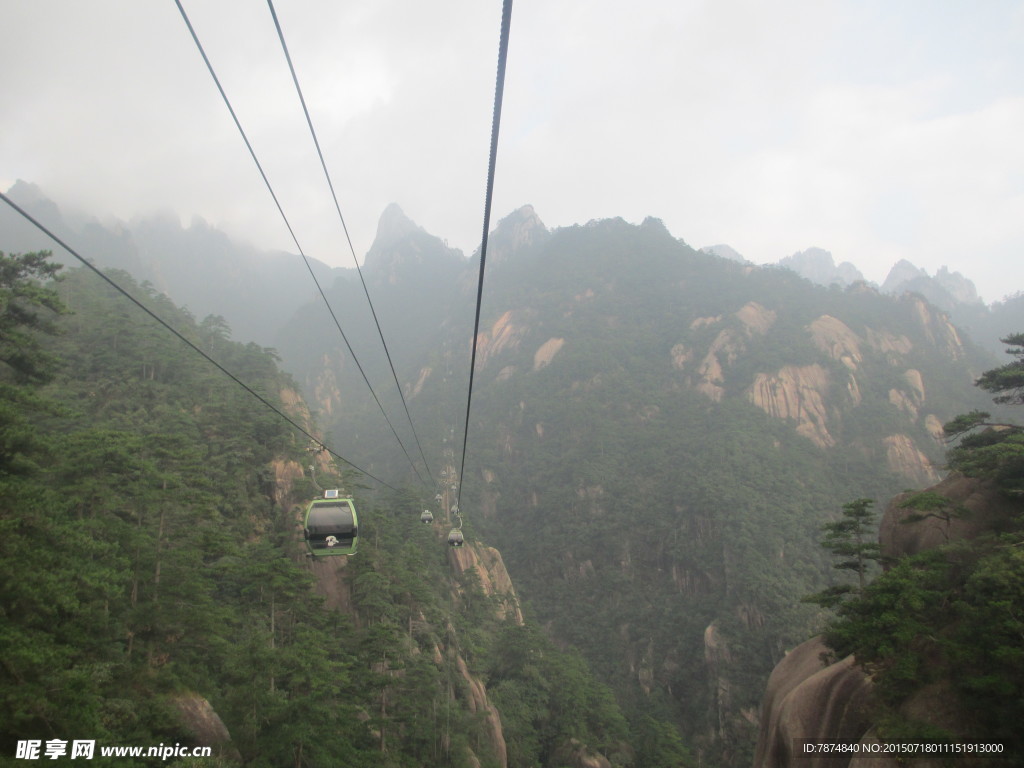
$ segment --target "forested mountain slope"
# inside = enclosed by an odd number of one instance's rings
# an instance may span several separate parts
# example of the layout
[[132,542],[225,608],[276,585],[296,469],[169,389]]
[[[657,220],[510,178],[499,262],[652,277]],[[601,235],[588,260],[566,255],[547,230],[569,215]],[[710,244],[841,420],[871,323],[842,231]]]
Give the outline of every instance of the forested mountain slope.
[[[910,755],[921,766],[993,764],[1018,766],[1024,745],[1020,724],[1024,711],[1024,654],[1020,644],[1024,623],[1024,557],[1020,556],[1024,532],[1024,429],[1017,419],[993,422],[988,412],[975,411],[950,421],[944,430],[955,443],[947,455],[952,474],[924,492],[901,493],[888,503],[875,544],[864,533],[872,514],[862,499],[846,506],[844,521],[830,526],[823,543],[836,557],[835,568],[852,573],[848,583],[812,599],[837,608],[822,634],[801,644],[774,669],[765,694],[755,766],[873,765],[885,768],[904,764]],[[983,373],[977,386],[997,395],[994,401],[1019,407],[1024,400],[1024,333],[1003,337],[1015,361]],[[799,747],[801,739],[845,745],[839,754],[818,754]],[[865,566],[879,560],[885,571],[869,581]]]
[[[56,284],[43,257],[0,255],[0,764],[17,764],[17,746],[35,740],[42,749],[69,749],[73,738],[96,741],[95,765],[126,765],[126,759],[101,757],[102,746],[213,745],[211,759],[136,759],[132,765],[359,766],[521,766],[598,760],[599,751],[626,765],[634,760],[624,720],[607,689],[594,680],[580,656],[557,649],[480,579],[496,574],[500,559],[475,546],[453,561],[441,530],[419,523],[420,503],[415,495],[366,489],[355,474],[321,464],[316,480],[355,489],[363,544],[358,555],[313,565],[303,557],[296,520],[300,505],[315,495],[306,438],[85,269],[71,270]],[[123,273],[112,273],[118,283],[266,398],[314,430],[288,376],[280,372],[271,350],[232,342],[225,322],[212,316],[200,322]]]
[[[638,226],[612,219],[550,232],[529,206],[504,219],[493,235],[485,289],[463,502],[468,526],[501,549],[516,585],[555,639],[580,649],[615,691],[633,723],[671,722],[698,759],[734,765],[750,761],[757,724],[757,706],[767,674],[786,649],[805,638],[820,617],[799,598],[826,585],[831,577],[817,541],[819,527],[853,497],[887,498],[902,488],[927,486],[941,476],[941,423],[981,399],[971,382],[993,359],[961,336],[945,315],[917,296],[889,297],[867,288],[822,289],[784,269],[758,268],[695,252],[652,218]],[[400,310],[387,317],[391,334],[440,339],[400,369],[416,427],[431,438],[460,434],[468,358],[467,339],[474,286],[470,276],[406,282],[395,267],[374,296],[405,289],[408,312],[434,306],[439,316],[432,328],[402,326]],[[348,358],[323,326],[295,320],[290,338],[319,336],[335,349],[320,367],[293,369],[323,413],[331,412],[332,436],[374,447],[371,466],[409,469],[393,439],[366,440],[381,431],[380,413],[366,404]],[[450,313],[434,299],[455,296]],[[400,240],[388,246],[398,261]]]
[[[299,255],[270,251],[230,240],[225,234],[197,217],[185,228],[176,214],[166,213],[134,218],[131,222],[101,221],[93,216],[64,210],[34,185],[19,180],[7,193],[14,201],[100,268],[125,270],[139,283],[150,283],[156,291],[167,294],[198,317],[214,314],[226,318],[238,339],[270,345],[276,333],[299,306],[317,295],[310,273],[327,286],[337,279],[343,279],[355,271],[328,267],[313,257],[306,264]],[[44,234],[7,205],[0,206],[0,249],[9,253],[28,252],[43,249],[54,251],[52,258],[56,263],[76,263]]]
[[[557,717],[548,725],[511,706],[523,684],[543,698],[554,695],[539,673],[498,678],[490,639],[465,660],[472,672],[490,676],[506,724],[507,760],[516,765],[560,760],[574,735],[622,765],[674,765],[688,751],[694,762],[739,766],[751,757],[760,693],[771,665],[816,627],[821,617],[799,598],[829,585],[832,576],[817,541],[820,525],[855,497],[887,498],[901,489],[929,485],[941,475],[940,424],[958,412],[989,405],[970,384],[993,360],[921,296],[886,297],[864,286],[847,289],[816,287],[787,270],[757,267],[694,251],[651,218],[638,226],[612,219],[550,231],[528,205],[503,220],[491,236],[463,498],[467,534],[500,548],[526,607],[560,646],[577,648],[617,697],[597,726]],[[191,378],[198,363],[120,305],[95,304],[104,321],[87,319],[90,301],[67,289],[65,301],[77,312],[59,321],[90,335],[47,342],[71,360],[50,388],[81,390],[71,402],[104,429],[140,428],[130,453],[141,458],[180,420],[189,437],[177,443],[221,446],[203,472],[231,466],[219,508],[231,510],[243,489],[270,518],[248,513],[238,520],[247,547],[294,534],[287,503],[249,462],[304,461],[303,447],[269,417],[236,426],[249,410],[207,405],[207,378]],[[261,290],[230,295],[233,251],[208,259],[202,227],[193,227],[176,245],[211,268],[200,283],[268,321],[290,315],[274,342],[333,447],[379,476],[409,483],[428,498],[365,385],[349,343],[422,476],[430,477],[418,455],[360,286],[348,276],[324,284],[341,331],[319,299],[290,312],[298,294],[312,297],[311,285],[250,276]],[[385,214],[363,271],[420,439],[435,478],[445,450],[461,447],[477,264],[391,208]],[[133,289],[255,380],[278,374],[267,349],[233,344],[226,321],[214,316],[197,323],[150,287]],[[358,616],[359,600],[402,602],[414,576],[367,578],[384,592],[352,590],[350,583],[368,556],[340,575]],[[381,618],[399,648],[414,631],[415,610],[375,614],[371,606],[352,638]],[[401,508],[416,516],[420,499],[360,495],[372,525]],[[381,529],[374,551],[396,553],[428,532],[416,525]],[[93,237],[90,257],[125,245],[103,226],[75,221],[64,234]],[[425,560],[434,597],[446,603],[450,562]],[[441,759],[454,741],[422,737],[409,759]],[[350,693],[360,717],[380,706],[360,681]],[[60,434],[70,422],[43,409],[34,415],[46,433]],[[344,737],[370,736],[369,760],[380,759],[380,732],[367,725]],[[426,701],[447,684],[432,673],[417,678],[434,693],[415,693]],[[89,484],[73,466],[92,466],[68,451],[68,476]],[[224,425],[200,428],[192,420],[230,416]],[[166,391],[186,404],[171,408],[153,393]],[[585,664],[547,651],[555,666]],[[294,500],[308,499],[314,489],[300,481]],[[134,229],[123,254],[140,254]],[[627,714],[628,730],[621,730],[617,707]],[[419,652],[433,658],[433,647],[424,639]],[[264,441],[267,451],[254,452],[252,439]],[[211,532],[202,545],[221,546]],[[357,653],[355,665],[376,663]],[[252,741],[242,757],[256,759]]]

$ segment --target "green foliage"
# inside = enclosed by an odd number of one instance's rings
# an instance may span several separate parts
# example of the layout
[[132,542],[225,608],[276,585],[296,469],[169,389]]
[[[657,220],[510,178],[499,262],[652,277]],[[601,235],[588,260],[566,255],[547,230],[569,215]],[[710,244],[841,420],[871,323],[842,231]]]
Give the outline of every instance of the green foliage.
[[[472,708],[464,670],[481,675],[503,623],[470,570],[452,586],[446,548],[432,527],[419,524],[420,500],[406,493],[376,505],[359,497],[365,546],[342,570],[356,616],[327,610],[314,592],[310,568],[299,552],[293,514],[273,503],[267,465],[273,459],[305,460],[303,445],[273,416],[172,337],[136,321],[118,298],[86,272],[72,271],[60,285],[60,298],[75,311],[54,321],[58,336],[36,340],[52,380],[39,376],[0,391],[0,409],[17,410],[29,396],[47,404],[8,429],[10,458],[0,479],[0,754],[13,755],[16,740],[87,736],[102,744],[150,744],[188,740],[170,705],[174,695],[192,690],[207,698],[228,727],[245,766],[431,766],[471,764],[473,751],[483,766],[495,765],[486,742],[488,726]],[[546,669],[560,689],[541,716],[557,736],[592,734],[597,747],[623,735],[621,713],[580,662],[546,645]],[[118,280],[269,398],[291,383],[277,371],[272,351],[233,343],[223,319],[212,317],[198,324],[163,298],[119,274]],[[29,354],[21,363],[28,370],[44,370]]]
[[[988,423],[989,413],[976,410],[960,416],[945,425],[944,430],[951,439],[961,438],[958,444],[949,451],[947,458],[949,467],[971,477],[984,477],[992,480],[1006,493],[1012,496],[1024,495],[1024,427],[1010,423]],[[976,382],[977,386],[990,392],[1003,393],[993,399],[998,403],[1023,404],[1024,400],[1024,352],[1020,345],[1024,342],[1024,334],[1014,334],[1002,339],[1003,343],[1013,345],[1007,352],[1018,358],[1015,362],[985,372]]]
[[979,561],[964,583],[961,595],[955,606],[958,620],[951,630],[947,654],[958,673],[954,679],[967,711],[973,713],[973,720],[984,721],[986,730],[993,738],[1014,745],[1017,755],[1024,745],[1019,729],[1013,726],[1024,718],[1024,646],[1021,641],[1024,636],[1024,551],[1020,547],[1022,540],[1018,537],[1004,542]]
[[959,737],[970,735],[976,741],[1002,741],[1010,754],[1024,748],[1024,740],[1015,725],[1024,714],[1024,654],[1019,643],[1024,626],[1024,560],[1019,533],[974,545],[959,543],[904,559],[869,585],[862,595],[841,605],[824,638],[838,658],[850,654],[873,675],[878,693],[889,711],[886,738],[893,738],[893,731],[907,724],[895,711],[903,701],[928,684],[949,680],[964,721]]
[[976,382],[977,386],[990,392],[999,393],[993,400],[998,403],[1024,404],[1024,333],[1016,333],[1001,339],[1002,343],[1010,345],[1007,353],[1017,358],[1014,362],[985,372]]
[[[949,527],[953,520],[969,515],[968,509],[935,491],[929,490],[909,496],[900,507],[915,511],[903,518],[908,523],[931,518],[944,522],[946,543],[942,547],[900,560],[852,599],[842,603],[825,633],[825,641],[838,658],[851,654],[872,676],[883,705],[878,728],[882,738],[990,741],[1002,743],[1009,754],[1020,754],[1024,741],[1018,726],[1024,716],[1024,561],[1023,517],[1003,521],[1001,533],[991,532],[970,541],[950,542]],[[948,422],[944,430],[951,436],[967,435],[949,453],[949,466],[971,476],[988,478],[1015,497],[1024,491],[1024,433],[1019,426],[987,424],[988,413],[976,410]],[[923,688],[932,683],[949,688],[962,720],[954,734],[907,719],[899,707]],[[984,373],[977,385],[992,392],[1012,392],[996,401],[1020,403],[1020,362]],[[1024,337],[1019,334],[1003,339],[1004,343],[1020,345]],[[1011,348],[1010,353],[1020,357],[1024,350]]]
[[508,626],[498,632],[489,648],[486,669],[489,693],[501,713],[510,766],[558,766],[561,753],[575,740],[606,755],[614,755],[628,737],[628,727],[608,687],[595,682],[585,662],[578,653],[560,651],[535,628],[529,626]]
[[977,427],[984,425],[986,421],[992,415],[986,411],[974,410],[969,413],[959,415],[951,421],[947,423],[943,426],[944,433],[950,438],[955,438],[971,431]]
[[57,332],[56,317],[64,312],[65,308],[56,291],[43,283],[55,277],[61,266],[46,261],[52,255],[48,252],[7,255],[0,251],[0,365],[0,377],[20,383],[43,383],[52,377],[55,359],[41,349],[39,334],[52,334]]
[[953,520],[969,518],[972,512],[966,507],[935,491],[927,490],[912,495],[900,504],[900,509],[911,509],[916,511],[901,517],[901,524],[910,524],[929,519],[936,519],[943,523],[943,535],[947,544],[950,540],[950,526]]
[[56,404],[39,395],[35,388],[54,377],[57,363],[55,357],[44,349],[43,337],[58,333],[57,318],[66,311],[56,291],[41,282],[55,276],[60,267],[47,262],[48,252],[10,255],[0,252],[0,478],[30,474],[37,469],[37,460],[42,454],[42,446],[27,414],[55,412]]
[[948,453],[948,464],[950,468],[972,477],[990,478],[1008,494],[1018,496],[1024,494],[1024,429],[1016,427],[999,430],[992,429],[966,436]]
[[917,687],[929,681],[935,669],[929,662],[937,644],[932,629],[947,619],[951,564],[941,552],[929,552],[916,557],[904,559],[872,583],[858,596],[841,604],[837,611],[838,621],[831,624],[824,634],[826,642],[839,658],[855,653],[858,662],[876,674],[880,689],[887,700],[899,701]]
[[[943,323],[916,300],[895,300],[868,290],[819,290],[786,270],[754,269],[695,252],[651,219],[636,227],[618,219],[510,238],[486,285],[462,502],[468,526],[500,548],[516,585],[552,638],[579,651],[603,683],[610,685],[630,723],[630,743],[645,742],[647,756],[674,749],[644,717],[663,723],[702,763],[748,764],[756,731],[744,714],[758,708],[768,674],[785,652],[817,627],[824,613],[798,599],[833,583],[830,558],[818,545],[823,513],[863,494],[882,499],[906,487],[906,479],[887,466],[887,438],[904,433],[933,461],[941,452],[923,426],[927,414],[945,418],[972,402],[971,373],[988,365],[968,345],[954,362],[940,342]],[[464,402],[472,303],[449,299],[460,280],[405,279],[404,269],[381,270],[380,293],[403,298],[395,315],[383,319],[390,338],[437,340],[404,363],[399,375],[417,389],[409,405],[427,450],[438,452]],[[375,464],[408,473],[407,462],[390,440],[370,438],[384,429],[373,402],[365,409],[347,399],[332,425],[332,436],[374,451]],[[757,395],[814,411],[813,424],[767,415],[754,401]],[[809,387],[781,392],[786,367],[820,379],[821,409]],[[523,755],[542,748],[524,707],[517,708]],[[467,655],[480,660],[488,647],[483,632],[467,628],[460,636]],[[288,339],[317,339],[318,315],[312,307]],[[850,328],[856,352],[819,331],[834,320]],[[323,381],[323,355],[318,349],[301,373],[308,383]],[[833,446],[816,445],[806,435],[826,428]],[[562,343],[548,363],[536,353],[555,339]],[[927,385],[927,404],[920,403],[911,370]],[[344,382],[348,367],[331,364],[331,373]],[[416,326],[400,319],[415,306]],[[526,697],[521,679],[505,683]],[[465,607],[483,613],[483,604],[469,599]],[[712,635],[719,645],[712,654],[704,642]],[[425,247],[412,263],[428,264]]]
[[871,499],[861,498],[844,505],[841,520],[826,524],[823,528],[825,535],[821,545],[834,555],[843,559],[833,564],[835,568],[854,572],[857,577],[858,587],[862,592],[866,584],[870,563],[877,563],[881,557],[877,536],[876,516],[872,508],[875,502]]

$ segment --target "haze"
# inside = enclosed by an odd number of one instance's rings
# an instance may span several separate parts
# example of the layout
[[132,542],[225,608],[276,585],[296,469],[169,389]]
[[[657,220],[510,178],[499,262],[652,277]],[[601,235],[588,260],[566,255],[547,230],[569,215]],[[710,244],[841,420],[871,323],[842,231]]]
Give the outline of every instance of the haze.
[[[894,261],[903,257],[933,273],[943,264],[970,277],[988,302],[1024,288],[1024,4],[1007,0],[886,2],[786,0],[772,3],[643,0],[629,5],[571,0],[520,1],[514,6],[493,220],[529,202],[550,227],[618,216],[636,222],[651,214],[694,247],[726,242],[753,262],[772,262],[813,245],[823,247],[880,283]],[[195,215],[263,247],[296,250],[173,3],[0,0],[4,21],[0,29],[0,188],[25,178],[60,203],[121,218],[170,209],[187,222]],[[419,224],[469,253],[479,246],[501,3],[463,0],[436,3],[281,0],[276,6],[359,259],[373,242],[378,216],[395,201]],[[345,267],[352,262],[265,3],[183,3],[308,255]]]

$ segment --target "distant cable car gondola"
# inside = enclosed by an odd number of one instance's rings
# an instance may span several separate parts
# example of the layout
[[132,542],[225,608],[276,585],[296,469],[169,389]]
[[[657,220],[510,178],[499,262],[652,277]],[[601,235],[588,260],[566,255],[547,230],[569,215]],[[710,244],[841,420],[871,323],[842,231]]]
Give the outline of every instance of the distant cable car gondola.
[[425,524],[432,524],[434,518],[432,514],[429,510],[423,510],[420,517],[420,521]]
[[350,498],[341,498],[338,490],[328,490],[324,492],[324,498],[313,500],[306,510],[304,529],[304,536],[311,554],[315,557],[356,554],[358,543],[358,519],[354,505]]
[[464,537],[461,530],[457,528],[453,528],[448,535],[448,544],[452,547],[462,547],[464,543]]

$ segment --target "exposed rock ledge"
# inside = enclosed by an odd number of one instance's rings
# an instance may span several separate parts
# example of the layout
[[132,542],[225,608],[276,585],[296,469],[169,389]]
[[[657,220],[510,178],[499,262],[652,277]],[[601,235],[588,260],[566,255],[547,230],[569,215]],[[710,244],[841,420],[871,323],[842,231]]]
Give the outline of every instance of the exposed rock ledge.
[[867,714],[871,696],[871,683],[865,674],[855,666],[851,657],[825,667],[820,656],[827,650],[820,637],[815,637],[795,648],[776,666],[769,679],[762,707],[762,721],[754,765],[760,768],[779,768],[798,765],[802,768],[837,765],[835,758],[807,757],[795,753],[795,739],[805,739],[859,742],[870,725]]
[[195,692],[182,692],[169,697],[168,702],[177,716],[179,723],[188,735],[193,746],[207,746],[212,748],[214,754],[230,762],[241,762],[241,756],[238,751],[231,743],[231,737],[226,726],[205,698]]

